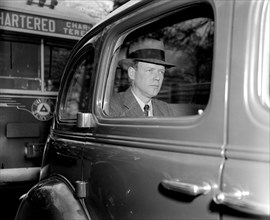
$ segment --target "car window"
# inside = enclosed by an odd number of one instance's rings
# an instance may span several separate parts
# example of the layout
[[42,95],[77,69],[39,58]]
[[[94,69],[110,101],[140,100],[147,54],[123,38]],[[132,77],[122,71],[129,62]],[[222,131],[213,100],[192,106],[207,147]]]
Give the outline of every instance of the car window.
[[67,90],[65,94],[61,109],[59,114],[61,119],[76,119],[78,112],[84,112],[89,111],[91,103],[92,96],[89,94],[91,85],[93,78],[93,71],[95,52],[94,48],[91,44],[84,51],[79,57],[70,70],[69,77],[70,75],[70,80],[68,80],[69,84],[66,86]]
[[[109,77],[111,85],[107,85],[107,89],[110,89],[110,99],[128,90],[131,81],[129,76],[127,70],[120,66],[118,62],[127,56],[129,47],[135,41],[151,38],[152,39],[161,40],[164,44],[166,61],[175,65],[174,67],[166,69],[162,86],[157,96],[152,98],[167,102],[170,108],[174,113],[169,116],[176,117],[190,115],[195,115],[202,114],[208,103],[211,93],[212,65],[213,61],[214,27],[213,13],[210,6],[206,6],[204,13],[199,12],[190,8],[158,20],[130,32],[124,39],[116,54],[117,58],[111,59],[115,62],[111,66],[115,66],[114,77]],[[119,117],[111,114],[109,107],[105,109],[107,114],[113,117]]]

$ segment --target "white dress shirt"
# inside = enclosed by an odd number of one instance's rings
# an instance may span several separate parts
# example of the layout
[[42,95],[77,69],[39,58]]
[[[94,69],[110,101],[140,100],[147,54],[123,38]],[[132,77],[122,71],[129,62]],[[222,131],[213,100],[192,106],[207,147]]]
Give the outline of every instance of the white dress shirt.
[[153,109],[151,99],[148,103],[144,103],[144,102],[139,99],[133,91],[131,88],[131,90],[132,92],[141,108],[144,113],[144,106],[147,104],[149,105],[148,117],[154,116],[153,115]]

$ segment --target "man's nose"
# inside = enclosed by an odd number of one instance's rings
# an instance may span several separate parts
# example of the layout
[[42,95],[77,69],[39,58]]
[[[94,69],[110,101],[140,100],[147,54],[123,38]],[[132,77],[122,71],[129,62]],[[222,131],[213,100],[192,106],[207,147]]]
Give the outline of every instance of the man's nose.
[[154,79],[159,81],[161,77],[161,75],[157,70],[154,75]]

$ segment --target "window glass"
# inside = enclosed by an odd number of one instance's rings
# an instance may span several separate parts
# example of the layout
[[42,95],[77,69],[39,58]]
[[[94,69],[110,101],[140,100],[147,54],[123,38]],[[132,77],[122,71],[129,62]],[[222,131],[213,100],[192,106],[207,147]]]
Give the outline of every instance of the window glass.
[[[214,26],[213,13],[211,7],[207,5],[203,13],[199,13],[197,9],[189,9],[159,20],[132,32],[126,37],[121,47],[118,61],[128,56],[130,47],[136,42],[146,39],[153,39],[164,42],[166,62],[176,65],[170,68],[166,68],[162,86],[158,94],[152,98],[152,104],[154,99],[161,100],[169,104],[169,108],[173,113],[168,115],[164,114],[163,116],[173,117],[202,114],[209,100],[211,87],[214,37]],[[127,91],[131,84],[131,80],[127,69],[124,70],[123,66],[118,65],[115,72],[114,82],[111,93],[111,101],[122,92]],[[122,114],[113,114],[110,108],[107,113],[112,116],[143,117],[141,113],[136,115]],[[131,111],[125,102],[120,111]],[[123,95],[119,100],[124,100]],[[136,89],[132,90],[134,95]],[[153,116],[162,116],[153,114]]]
[[[209,98],[211,79],[212,68],[213,48],[213,36],[214,30],[213,21],[208,18],[197,18],[188,20],[163,29],[164,37],[168,52],[168,58],[177,66],[167,71],[167,75],[165,78],[163,86],[163,90],[160,95],[165,94],[166,100],[172,103],[189,103],[206,105]],[[166,92],[166,88],[170,88],[171,92]]]
[[89,104],[91,103],[92,96],[88,93],[90,93],[91,82],[93,73],[94,57],[94,49],[92,46],[88,46],[87,49],[79,59],[75,63],[70,71],[70,75],[71,79],[67,81],[69,82],[67,92],[63,103],[63,107],[60,111],[60,117],[63,119],[76,119],[78,112],[87,112],[89,108]]
[[4,41],[0,40],[0,48],[1,52],[0,57],[0,87],[4,89],[32,90],[41,90],[40,50],[40,45],[31,43],[24,42]]
[[55,45],[45,44],[44,51],[44,69],[45,87],[45,91],[58,91],[62,74],[69,55],[71,51],[72,47],[57,46]]

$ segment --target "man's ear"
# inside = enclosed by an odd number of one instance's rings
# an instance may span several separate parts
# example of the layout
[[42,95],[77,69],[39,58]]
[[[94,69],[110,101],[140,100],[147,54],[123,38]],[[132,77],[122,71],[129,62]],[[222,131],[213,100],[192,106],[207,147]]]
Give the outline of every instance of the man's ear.
[[135,78],[135,71],[134,67],[129,67],[128,70],[128,75],[131,80],[134,80]]

